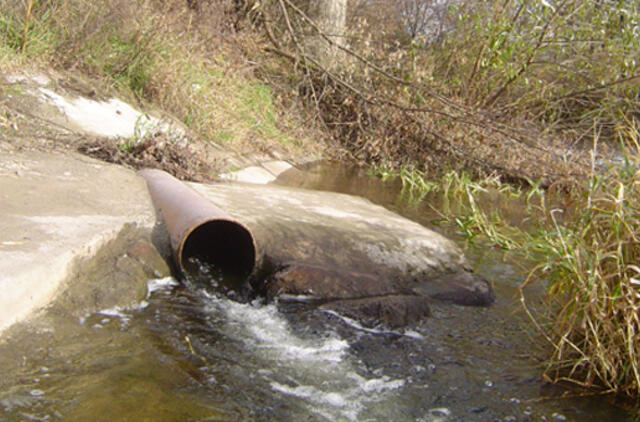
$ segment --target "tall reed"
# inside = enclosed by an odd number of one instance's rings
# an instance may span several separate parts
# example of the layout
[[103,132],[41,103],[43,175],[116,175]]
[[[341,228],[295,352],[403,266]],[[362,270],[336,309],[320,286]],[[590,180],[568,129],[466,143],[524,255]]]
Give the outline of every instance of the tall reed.
[[588,387],[599,387],[611,392],[621,393],[638,398],[640,391],[640,155],[638,127],[630,126],[626,130],[624,154],[621,162],[602,172],[595,169],[589,179],[569,193],[571,204],[564,212],[569,214],[559,221],[561,208],[545,209],[546,229],[531,237],[526,247],[530,255],[538,257],[539,262],[531,271],[525,285],[537,281],[547,283],[549,296],[549,322],[547,335],[554,347],[546,374],[555,381],[569,381]]

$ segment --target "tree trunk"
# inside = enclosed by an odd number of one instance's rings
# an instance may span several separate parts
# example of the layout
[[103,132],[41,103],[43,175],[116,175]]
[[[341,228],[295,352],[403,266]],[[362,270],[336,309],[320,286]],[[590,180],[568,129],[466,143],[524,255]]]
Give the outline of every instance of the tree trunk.
[[[344,35],[346,20],[347,0],[311,0],[309,3],[309,15],[315,22],[322,33],[330,39],[333,43],[344,45]],[[320,34],[314,30],[306,42],[307,52],[324,66],[328,67],[332,67],[339,63],[342,55],[340,50],[337,46],[330,43]]]

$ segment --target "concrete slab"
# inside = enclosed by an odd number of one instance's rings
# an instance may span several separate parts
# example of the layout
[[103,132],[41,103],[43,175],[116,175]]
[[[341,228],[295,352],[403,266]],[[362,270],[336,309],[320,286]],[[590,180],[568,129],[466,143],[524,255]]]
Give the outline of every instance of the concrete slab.
[[207,184],[187,183],[205,198],[248,227],[252,232],[258,245],[259,255],[267,255],[271,261],[279,265],[290,261],[303,262],[312,258],[318,266],[332,268],[348,268],[356,271],[386,274],[392,277],[405,277],[410,280],[428,278],[455,271],[468,269],[469,265],[461,249],[453,242],[440,234],[360,197],[330,192],[314,191],[271,185],[264,186],[256,184],[240,183]]
[[[22,87],[19,91],[19,96],[26,97],[32,97],[35,101],[35,110],[31,110],[35,115],[44,117],[69,130],[101,136],[116,138],[140,138],[147,132],[158,129],[165,131],[173,130],[177,137],[184,138],[184,131],[137,109],[129,104],[117,98],[111,98],[100,100],[66,92],[49,76],[40,73],[7,74],[3,78],[10,84]],[[8,100],[18,93],[9,93]]]
[[252,166],[244,168],[240,170],[220,175],[221,178],[228,180],[246,183],[257,184],[267,184],[273,182],[279,175],[293,167],[291,164],[285,161],[269,161],[261,164],[261,166]]
[[92,256],[103,246],[126,231],[141,229],[150,232],[155,222],[155,214],[144,181],[132,171],[75,154],[46,153],[31,151],[27,153],[0,153],[0,270],[0,331],[51,301],[79,258]]

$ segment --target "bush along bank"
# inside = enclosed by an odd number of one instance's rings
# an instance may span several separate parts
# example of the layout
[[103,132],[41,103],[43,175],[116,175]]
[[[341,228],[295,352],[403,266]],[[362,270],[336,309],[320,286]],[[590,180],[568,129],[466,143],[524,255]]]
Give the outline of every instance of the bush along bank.
[[[521,183],[540,180],[545,187],[558,180],[585,176],[589,174],[591,145],[597,137],[601,144],[597,152],[606,153],[605,146],[615,144],[626,121],[635,122],[640,111],[638,56],[640,43],[635,35],[640,9],[634,2],[586,2],[575,0],[548,3],[530,0],[480,2],[449,0],[440,20],[443,28],[411,33],[393,1],[359,2],[346,10],[347,18],[339,37],[334,28],[312,21],[315,11],[290,0],[253,2],[251,20],[263,29],[264,44],[281,66],[262,66],[264,73],[282,72],[271,80],[288,80],[288,89],[297,93],[340,146],[340,155],[367,165],[383,163],[397,169],[407,165],[427,173],[452,169],[473,171],[476,175],[498,173],[505,180]],[[324,54],[318,54],[315,41],[320,37],[326,44]]]

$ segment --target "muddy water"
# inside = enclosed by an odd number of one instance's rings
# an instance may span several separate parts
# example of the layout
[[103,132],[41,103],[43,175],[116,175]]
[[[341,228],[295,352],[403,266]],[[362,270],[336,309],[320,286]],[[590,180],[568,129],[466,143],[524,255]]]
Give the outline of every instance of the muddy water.
[[[490,309],[434,305],[432,317],[404,330],[367,329],[332,312],[309,312],[293,303],[266,304],[258,298],[243,304],[192,283],[179,284],[173,279],[150,280],[148,299],[124,309],[107,309],[78,319],[49,314],[27,328],[15,331],[0,345],[0,421],[38,420],[155,421],[213,421],[217,420],[296,421],[632,421],[632,416],[597,397],[579,397],[543,383],[539,377],[543,347],[512,297],[523,276],[519,268],[489,246],[477,245],[466,250],[476,269],[495,283],[498,300]],[[327,166],[311,169],[309,174],[285,176],[281,183],[362,195],[428,225],[438,216],[425,204],[412,206],[402,199],[397,185],[368,178],[352,170]]]

